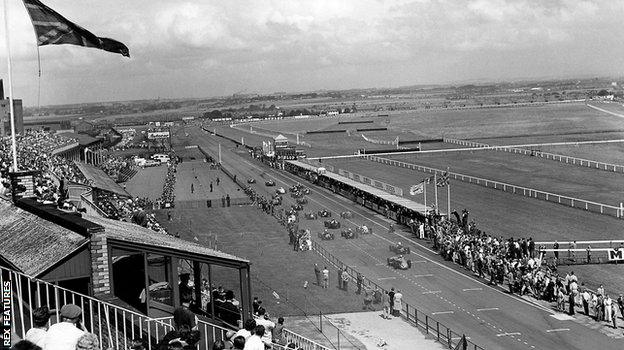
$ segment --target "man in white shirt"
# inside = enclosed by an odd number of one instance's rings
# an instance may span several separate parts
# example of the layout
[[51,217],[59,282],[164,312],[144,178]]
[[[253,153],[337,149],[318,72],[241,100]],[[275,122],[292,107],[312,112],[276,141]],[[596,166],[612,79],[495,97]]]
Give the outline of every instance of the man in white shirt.
[[260,325],[257,325],[254,331],[254,335],[253,335],[246,340],[243,350],[265,350],[265,346],[263,342],[262,343],[262,338],[264,335],[265,331],[264,326]]
[[79,323],[82,313],[82,309],[76,305],[72,304],[68,304],[61,307],[60,314],[61,322],[54,324],[48,330],[44,342],[43,348],[47,350],[75,350],[79,338],[87,332],[79,328]]
[[47,306],[43,306],[33,310],[33,321],[34,327],[28,330],[26,334],[25,339],[43,348],[46,335],[48,327],[48,322],[50,318],[50,312]]
[[265,331],[263,337],[262,335],[262,340],[265,344],[270,345],[272,341],[272,331],[275,327],[275,323],[268,319],[268,316],[266,315],[266,311],[262,306],[258,311],[258,318],[256,318],[256,325],[260,325],[264,326]]
[[244,324],[244,328],[242,328],[233,335],[232,338],[233,339],[239,336],[241,336],[245,338],[245,340],[249,339],[252,335],[252,333],[254,330],[256,326],[256,321],[253,319],[247,319]]

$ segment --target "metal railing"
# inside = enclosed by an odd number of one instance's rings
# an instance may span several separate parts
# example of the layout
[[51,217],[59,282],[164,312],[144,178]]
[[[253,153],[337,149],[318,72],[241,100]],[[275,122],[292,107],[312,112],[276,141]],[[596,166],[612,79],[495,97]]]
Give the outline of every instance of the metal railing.
[[[159,341],[165,334],[174,329],[172,316],[160,318],[152,318],[131,310],[37,279],[7,268],[0,267],[0,283],[4,288],[7,281],[10,285],[11,299],[12,331],[19,337],[23,339],[27,331],[34,326],[33,311],[36,307],[46,306],[53,312],[48,325],[60,322],[60,311],[62,306],[68,304],[78,305],[83,311],[80,322],[85,330],[97,336],[103,349],[111,348],[118,350],[128,349],[132,344],[133,339],[141,338],[148,343],[148,349],[154,348]],[[215,341],[220,340],[226,341],[226,334],[230,329],[199,319],[198,328],[201,334],[199,350],[211,350]],[[330,350],[326,347],[296,333],[285,329],[284,333],[287,343],[292,343],[305,350]],[[274,348],[281,350],[287,348],[275,343]]]
[[[506,183],[453,172],[448,172],[448,177],[465,182],[480,185],[484,187],[496,189],[506,192],[521,195],[526,197],[538,199],[575,208],[611,216],[622,218],[624,213],[624,208],[620,207],[557,194],[526,187]],[[388,165],[424,172],[441,175],[447,171],[430,167],[369,155],[362,155],[361,158]]]
[[[462,335],[453,331],[448,327],[407,303],[403,301],[402,308],[401,317],[424,332],[428,335],[432,335],[434,339],[450,349],[453,349],[461,339]],[[312,241],[312,250],[314,251],[331,264],[338,268],[345,268],[352,280],[357,280],[358,271],[348,266],[324,248],[316,241]],[[377,289],[381,291],[387,291],[386,289],[361,274],[363,287]],[[478,350],[483,348],[467,340],[468,345],[468,349]]]
[[148,344],[149,348],[156,344],[158,340],[174,327],[128,309],[88,296],[58,286],[0,266],[0,285],[5,286],[4,282],[9,282],[12,302],[12,331],[23,339],[27,331],[34,326],[33,317],[33,309],[42,306],[47,306],[54,313],[50,319],[49,325],[60,322],[60,310],[63,305],[72,304],[80,306],[83,311],[80,322],[85,329],[97,336],[103,348],[128,349],[133,338],[143,338]]
[[575,157],[528,149],[511,146],[497,146],[471,141],[448,138],[444,138],[443,141],[449,143],[472,147],[490,147],[491,150],[508,152],[511,153],[537,157],[560,162],[572,165],[606,171],[624,173],[624,165],[620,165]]

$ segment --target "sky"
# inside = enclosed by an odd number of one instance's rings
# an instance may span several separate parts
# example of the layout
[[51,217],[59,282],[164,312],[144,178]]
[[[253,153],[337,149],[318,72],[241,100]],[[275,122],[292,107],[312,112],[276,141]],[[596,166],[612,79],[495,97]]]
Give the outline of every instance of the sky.
[[[131,58],[95,49],[64,45],[40,46],[42,73],[40,82],[37,77],[37,53],[34,31],[21,0],[7,0],[15,98],[22,98],[27,106],[37,105],[37,85],[41,84],[41,105],[163,98],[192,98],[230,95],[234,93],[260,93],[347,89],[477,81],[501,81],[521,78],[611,76],[624,76],[624,1],[542,0],[230,0],[41,0],[47,5],[75,23],[100,36],[119,40],[129,47]],[[0,29],[0,76],[7,77],[4,25]]]

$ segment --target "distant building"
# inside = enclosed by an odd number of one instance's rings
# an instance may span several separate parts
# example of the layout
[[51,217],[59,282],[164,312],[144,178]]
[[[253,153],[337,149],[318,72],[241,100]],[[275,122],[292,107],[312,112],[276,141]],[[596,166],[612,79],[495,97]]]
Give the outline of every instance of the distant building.
[[[3,136],[10,135],[11,131],[10,120],[10,107],[9,98],[5,99],[4,92],[3,81],[4,80],[0,79],[0,125],[2,126],[0,134]],[[22,99],[13,99],[13,105],[15,113],[15,127],[16,133],[23,133],[24,129],[23,122],[23,114]]]
[[284,148],[288,147],[288,139],[284,136],[280,134],[278,136],[274,138],[274,147],[276,150],[280,148]]
[[[2,126],[1,131],[1,136],[5,136],[10,135],[11,131],[10,116],[10,110],[9,99],[0,99],[0,122]],[[15,129],[16,133],[21,134],[24,132],[23,114],[22,99],[13,99],[13,104],[15,115]]]

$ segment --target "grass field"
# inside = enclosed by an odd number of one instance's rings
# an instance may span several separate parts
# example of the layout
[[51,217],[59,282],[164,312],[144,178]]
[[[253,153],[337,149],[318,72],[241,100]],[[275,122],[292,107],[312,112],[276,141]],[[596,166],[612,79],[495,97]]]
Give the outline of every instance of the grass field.
[[[507,237],[523,237],[530,236],[538,240],[616,239],[621,236],[622,221],[614,217],[610,217],[539,200],[529,198],[458,181],[451,181],[451,210],[468,209],[478,226],[489,234]],[[406,191],[410,186],[419,182],[431,174],[361,160],[337,161],[325,160],[326,163],[401,187]],[[439,209],[447,213],[446,188],[439,188]],[[434,187],[430,184],[427,189],[427,205],[434,205]],[[423,203],[423,195],[419,195],[412,197],[416,202]]]
[[[218,201],[224,196],[229,195],[232,199],[237,198],[245,198],[245,195],[235,183],[224,173],[217,169],[210,169],[210,164],[202,161],[190,161],[180,163],[177,168],[175,191],[174,190],[176,202],[185,201],[201,201],[210,199]],[[210,185],[211,181],[213,185],[212,191],[210,191]],[[217,186],[217,177],[220,181]],[[193,187],[193,192],[191,192],[191,184]]]
[[440,154],[400,155],[386,157],[393,159],[429,166],[440,169],[445,169],[450,166],[450,171],[536,189],[567,196],[584,199],[617,206],[624,198],[624,176],[620,174],[570,165],[540,158],[498,151],[475,151],[471,152],[452,152]]
[[624,119],[615,117],[589,108],[582,104],[559,104],[542,106],[507,108],[460,110],[415,111],[391,115],[389,127],[404,130],[409,130],[423,137],[486,138],[513,135],[521,135],[542,134],[550,132],[554,133],[587,132],[597,130],[619,130],[624,129]]
[[142,197],[147,198],[153,201],[162,196],[163,186],[167,171],[166,165],[160,165],[160,166],[141,169],[139,167],[137,174],[130,179],[126,184],[126,190],[135,197]]

